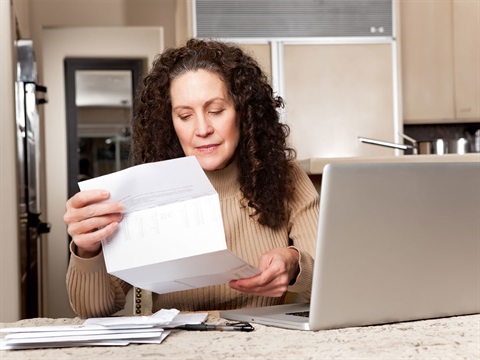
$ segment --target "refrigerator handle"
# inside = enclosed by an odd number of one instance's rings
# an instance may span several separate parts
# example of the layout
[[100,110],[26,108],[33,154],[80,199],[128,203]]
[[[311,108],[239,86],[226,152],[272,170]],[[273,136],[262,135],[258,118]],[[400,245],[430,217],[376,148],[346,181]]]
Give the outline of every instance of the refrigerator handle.
[[49,233],[51,229],[51,225],[50,223],[40,222],[38,225],[37,229],[37,233],[40,234]]
[[47,88],[44,86],[40,85],[36,85],[36,89],[37,93],[43,93],[46,95],[43,97],[37,97],[36,100],[37,105],[48,103],[47,94]]

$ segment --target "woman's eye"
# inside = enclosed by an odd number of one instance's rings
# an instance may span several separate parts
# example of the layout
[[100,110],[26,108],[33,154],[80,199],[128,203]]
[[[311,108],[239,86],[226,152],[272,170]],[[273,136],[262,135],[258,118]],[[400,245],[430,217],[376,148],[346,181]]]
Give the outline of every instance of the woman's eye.
[[214,115],[218,115],[222,113],[223,112],[223,108],[222,110],[218,110],[212,111],[214,110],[210,111],[210,114]]
[[186,115],[179,115],[179,118],[182,120],[186,120],[192,115],[188,114]]

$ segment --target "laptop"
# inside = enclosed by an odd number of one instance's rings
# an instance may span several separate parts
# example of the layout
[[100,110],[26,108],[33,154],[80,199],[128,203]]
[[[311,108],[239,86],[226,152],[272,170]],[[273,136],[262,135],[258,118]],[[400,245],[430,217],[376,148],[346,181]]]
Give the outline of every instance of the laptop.
[[480,162],[460,163],[433,162],[429,163],[411,163],[329,164],[324,169],[321,188],[319,222],[312,289],[311,302],[224,311],[219,312],[222,318],[300,330],[318,330],[380,324],[480,313]]

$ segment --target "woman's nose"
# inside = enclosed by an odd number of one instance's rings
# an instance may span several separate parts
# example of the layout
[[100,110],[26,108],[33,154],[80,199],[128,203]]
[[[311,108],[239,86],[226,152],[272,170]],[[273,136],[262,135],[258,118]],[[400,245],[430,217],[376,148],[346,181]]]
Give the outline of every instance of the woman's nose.
[[196,126],[195,134],[198,136],[204,137],[209,135],[213,133],[213,128],[205,117],[199,117]]

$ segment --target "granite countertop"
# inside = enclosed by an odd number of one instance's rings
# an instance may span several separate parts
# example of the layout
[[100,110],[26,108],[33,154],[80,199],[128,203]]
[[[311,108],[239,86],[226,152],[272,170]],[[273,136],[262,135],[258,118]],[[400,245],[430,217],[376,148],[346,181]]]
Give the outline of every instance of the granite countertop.
[[453,154],[437,155],[411,155],[389,156],[367,157],[326,157],[312,158],[301,160],[300,163],[306,172],[310,175],[322,174],[324,166],[329,163],[370,163],[393,162],[480,162],[480,153],[469,153],[462,155]]
[[[387,325],[360,327],[312,332],[289,330],[259,325],[255,325],[255,331],[249,333],[212,331],[208,332],[182,331],[172,332],[160,345],[131,345],[124,347],[93,347],[5,351],[0,352],[0,359],[113,359],[117,360],[128,359],[286,359],[474,359],[480,359],[480,314],[456,317],[407,322]],[[55,319],[39,318],[11,323],[0,323],[0,327],[11,327],[41,325],[67,325],[83,323],[82,319]],[[222,323],[226,320],[218,318],[218,311],[210,314],[208,323]]]

